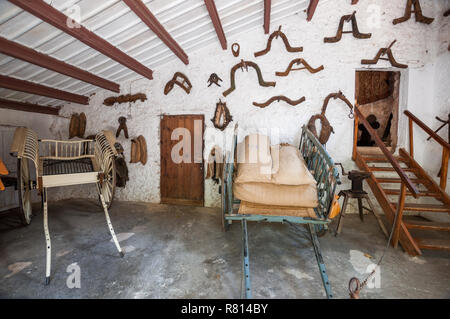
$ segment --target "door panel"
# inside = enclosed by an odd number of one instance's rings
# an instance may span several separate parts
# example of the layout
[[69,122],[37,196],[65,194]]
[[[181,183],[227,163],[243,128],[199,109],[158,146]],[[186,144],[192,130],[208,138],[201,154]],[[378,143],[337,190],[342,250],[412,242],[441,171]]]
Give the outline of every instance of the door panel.
[[164,115],[161,121],[161,175],[160,179],[161,201],[163,203],[194,205],[204,206],[204,184],[203,161],[203,139],[204,115]]

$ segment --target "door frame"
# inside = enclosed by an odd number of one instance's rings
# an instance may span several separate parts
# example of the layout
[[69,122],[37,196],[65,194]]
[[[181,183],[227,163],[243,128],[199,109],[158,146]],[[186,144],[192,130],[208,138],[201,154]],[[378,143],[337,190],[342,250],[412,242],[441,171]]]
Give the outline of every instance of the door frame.
[[[160,117],[160,200],[161,204],[185,205],[188,206],[199,206],[204,207],[205,197],[205,171],[204,167],[205,163],[204,156],[205,140],[204,142],[205,124],[205,114],[161,114]],[[167,198],[163,199],[161,190],[162,190],[161,184],[162,182],[162,170],[163,154],[162,149],[163,145],[162,141],[163,136],[162,123],[164,118],[168,118],[179,117],[179,116],[190,117],[196,117],[202,120],[202,160],[201,167],[202,177],[201,186],[202,200],[197,200],[183,199]],[[192,139],[194,136],[191,136]],[[191,155],[194,156],[194,154]]]

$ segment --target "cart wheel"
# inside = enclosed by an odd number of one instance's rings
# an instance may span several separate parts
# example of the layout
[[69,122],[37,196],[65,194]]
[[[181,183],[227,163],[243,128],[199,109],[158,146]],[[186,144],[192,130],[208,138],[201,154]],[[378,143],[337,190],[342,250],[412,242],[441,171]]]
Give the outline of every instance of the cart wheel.
[[101,191],[104,197],[105,202],[107,206],[107,208],[110,208],[114,199],[115,190],[116,184],[116,172],[115,161],[114,157],[109,157],[106,163],[105,162],[104,175],[104,179],[101,187]]
[[22,158],[18,159],[17,166],[17,186],[19,201],[19,215],[23,225],[29,225],[31,221],[32,214],[31,191],[31,183],[28,158]]

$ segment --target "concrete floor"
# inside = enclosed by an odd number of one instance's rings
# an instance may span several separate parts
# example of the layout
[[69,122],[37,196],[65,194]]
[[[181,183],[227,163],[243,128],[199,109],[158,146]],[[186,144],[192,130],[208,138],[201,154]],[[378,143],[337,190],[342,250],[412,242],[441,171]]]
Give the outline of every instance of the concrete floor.
[[[45,246],[41,213],[37,207],[37,214],[29,227],[20,227],[15,216],[0,217],[0,297],[7,298],[239,298],[241,291],[241,225],[235,222],[228,233],[222,232],[218,209],[115,202],[110,211],[112,221],[122,246],[127,252],[124,258],[119,257],[109,234],[102,211],[95,202],[84,200],[69,200],[49,204],[49,224],[52,241],[52,283],[44,287],[45,259]],[[249,223],[249,236],[251,279],[254,298],[324,298],[323,288],[311,244],[288,225],[260,223]],[[410,257],[400,249],[389,249],[380,271],[379,288],[365,289],[361,294],[361,298],[450,298],[449,252],[426,251],[421,257]],[[382,252],[386,240],[373,217],[369,215],[362,224],[357,215],[346,217],[343,233],[337,238],[328,233],[319,240],[335,298],[348,298],[348,280],[353,276],[363,277],[362,273]],[[66,282],[68,277],[67,267],[75,262],[81,268],[81,288],[68,289]]]

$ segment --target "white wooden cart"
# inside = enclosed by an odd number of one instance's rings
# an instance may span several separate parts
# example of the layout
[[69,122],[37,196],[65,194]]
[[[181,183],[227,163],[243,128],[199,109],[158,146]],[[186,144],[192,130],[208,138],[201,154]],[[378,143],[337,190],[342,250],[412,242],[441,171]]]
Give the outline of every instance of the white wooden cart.
[[114,195],[116,174],[114,161],[116,153],[114,146],[115,137],[111,131],[104,131],[96,135],[94,140],[83,140],[63,141],[43,139],[38,139],[37,134],[30,129],[22,127],[16,129],[10,152],[17,157],[19,165],[18,183],[22,186],[21,199],[25,210],[29,210],[31,216],[31,199],[30,192],[32,188],[28,186],[34,183],[30,178],[29,163],[33,162],[36,172],[36,186],[42,198],[44,229],[46,241],[46,284],[50,283],[51,257],[51,246],[48,221],[47,188],[85,184],[95,184],[99,195],[99,199],[102,205],[110,233],[122,258],[124,254],[116,237],[107,209],[112,205]]

